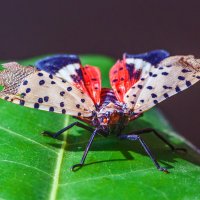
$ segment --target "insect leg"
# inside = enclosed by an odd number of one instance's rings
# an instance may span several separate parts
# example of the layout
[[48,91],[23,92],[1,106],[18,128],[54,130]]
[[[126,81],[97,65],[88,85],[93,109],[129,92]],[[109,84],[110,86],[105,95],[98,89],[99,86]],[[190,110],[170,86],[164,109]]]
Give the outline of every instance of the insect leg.
[[168,173],[168,170],[160,166],[159,164],[151,152],[149,148],[143,140],[139,135],[120,135],[119,138],[121,139],[125,139],[134,141],[138,140],[146,152],[149,156],[156,167],[157,169],[166,173]]
[[58,137],[60,135],[67,130],[73,127],[73,126],[77,126],[85,129],[91,132],[95,131],[93,130],[94,129],[81,123],[77,121],[73,123],[62,129],[57,132],[52,134],[52,133],[45,131],[43,133],[44,135],[48,135],[54,138]]
[[98,133],[98,129],[95,129],[93,133],[90,138],[85,150],[81,160],[79,164],[76,164],[71,167],[72,172],[73,171],[76,171],[82,167],[84,163],[89,150],[96,134]]
[[177,148],[175,147],[160,134],[154,129],[152,128],[144,128],[146,129],[136,130],[134,131],[130,134],[134,134],[139,135],[152,132],[153,133],[161,140],[167,145],[171,148],[172,151],[182,151],[186,152],[187,150],[183,148]]

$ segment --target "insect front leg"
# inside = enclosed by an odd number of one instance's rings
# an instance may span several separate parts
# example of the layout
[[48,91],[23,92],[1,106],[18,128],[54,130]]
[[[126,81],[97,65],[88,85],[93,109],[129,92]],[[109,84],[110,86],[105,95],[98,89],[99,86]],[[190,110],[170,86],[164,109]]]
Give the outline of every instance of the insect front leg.
[[169,147],[170,147],[172,151],[180,151],[187,152],[187,150],[183,148],[177,148],[175,147],[160,134],[154,129],[152,128],[144,128],[146,129],[136,130],[130,133],[133,134],[139,135],[147,133],[153,133],[161,140]]
[[41,134],[47,135],[51,137],[56,138],[64,132],[69,129],[75,126],[77,126],[89,131],[92,132],[94,131],[94,129],[81,123],[77,121],[73,123],[62,129],[55,133],[47,132],[49,131],[45,131]]
[[161,167],[159,163],[157,161],[153,154],[151,152],[149,148],[143,140],[139,135],[131,135],[133,134],[129,135],[130,134],[126,135],[120,135],[119,138],[121,139],[125,139],[133,141],[137,141],[135,140],[139,141],[142,146],[147,154],[148,154],[154,164],[158,170],[162,171],[166,173],[168,173],[168,170],[165,168]]
[[71,168],[72,171],[76,171],[81,168],[84,164],[86,158],[92,143],[94,139],[94,138],[98,132],[98,129],[95,129],[93,133],[90,138],[85,150],[81,160],[80,163],[73,165]]

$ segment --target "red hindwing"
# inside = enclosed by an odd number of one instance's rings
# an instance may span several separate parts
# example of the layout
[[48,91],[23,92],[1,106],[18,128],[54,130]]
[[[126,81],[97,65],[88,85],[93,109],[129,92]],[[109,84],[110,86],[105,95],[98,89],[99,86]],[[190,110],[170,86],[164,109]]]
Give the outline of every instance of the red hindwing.
[[81,68],[83,75],[84,83],[88,93],[89,93],[90,98],[91,97],[95,104],[99,104],[100,102],[101,84],[101,74],[99,68],[87,65],[86,66]]
[[123,102],[123,99],[126,92],[138,81],[140,76],[140,72],[133,67],[134,68],[127,68],[127,66],[125,60],[125,59],[123,60],[118,60],[115,65],[111,68],[109,75],[110,77],[110,82],[115,94],[115,95],[119,101]]

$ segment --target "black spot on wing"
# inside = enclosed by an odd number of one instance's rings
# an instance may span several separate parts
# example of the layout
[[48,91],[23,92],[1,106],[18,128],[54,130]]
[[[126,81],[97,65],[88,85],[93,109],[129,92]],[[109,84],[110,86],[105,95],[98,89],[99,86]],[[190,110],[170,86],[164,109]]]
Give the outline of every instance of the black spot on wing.
[[39,85],[44,85],[45,83],[45,81],[44,80],[40,80],[39,83]]
[[62,96],[64,96],[65,92],[63,91],[61,91],[60,94]]
[[153,104],[158,104],[158,101],[156,100],[152,101],[155,103]]
[[67,91],[72,91],[72,87],[67,87]]
[[24,100],[20,100],[20,105],[24,106],[23,105],[25,104],[25,101]]
[[152,90],[154,88],[151,86],[147,86],[147,89]]
[[168,98],[170,96],[166,93],[165,92],[163,96],[166,98]]
[[27,88],[26,91],[26,93],[30,93],[31,89],[29,88]]
[[38,103],[43,103],[43,99],[42,98],[38,98]]
[[77,115],[80,116],[81,116],[81,113],[79,111]]
[[61,102],[60,105],[60,107],[64,107],[64,102]]
[[164,85],[163,84],[163,88],[166,89],[172,89],[172,87]]
[[158,96],[154,93],[151,94],[152,98],[156,98]]
[[144,87],[142,85],[138,85],[138,88],[141,89]]
[[184,73],[191,72],[191,70],[185,69],[183,69],[182,72]]
[[183,76],[178,76],[178,79],[181,80],[185,80],[185,77]]
[[38,109],[39,107],[39,103],[35,103],[34,106],[35,109]]
[[49,78],[52,79],[53,79],[53,77],[50,73]]
[[190,81],[186,81],[186,86],[189,87],[192,85]]
[[44,99],[45,102],[48,102],[49,98],[48,96],[45,96]]
[[65,114],[66,112],[66,110],[64,109],[62,109],[62,114]]
[[51,112],[54,112],[54,107],[49,107],[49,111]]
[[26,95],[26,93],[22,93],[20,94],[21,98],[24,98]]
[[118,79],[115,79],[112,81],[113,83],[118,81]]
[[166,76],[170,73],[167,72],[162,72],[162,75]]
[[181,91],[181,90],[177,85],[175,89],[175,90],[177,93]]
[[43,76],[43,73],[39,72],[38,75],[38,76],[42,77],[40,76]]
[[23,85],[27,85],[28,83],[28,81],[26,79],[23,83]]

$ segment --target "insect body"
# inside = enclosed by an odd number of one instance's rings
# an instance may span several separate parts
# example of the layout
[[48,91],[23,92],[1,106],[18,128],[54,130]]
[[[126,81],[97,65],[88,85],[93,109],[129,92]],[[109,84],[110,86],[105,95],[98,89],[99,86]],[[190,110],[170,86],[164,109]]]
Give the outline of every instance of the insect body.
[[5,70],[0,73],[0,84],[4,85],[4,90],[0,92],[0,97],[8,101],[25,106],[34,108],[73,116],[91,126],[86,125],[77,121],[54,134],[44,132],[53,137],[57,137],[68,129],[76,125],[92,132],[92,134],[80,163],[72,166],[72,170],[82,167],[94,138],[97,133],[107,137],[113,130],[120,139],[138,140],[157,168],[162,171],[167,172],[167,169],[161,167],[152,154],[149,148],[140,136],[143,133],[152,132],[156,135],[173,150],[175,150],[174,146],[167,141],[158,133],[154,130],[149,128],[135,131],[125,134],[122,132],[125,126],[131,121],[137,118],[143,113],[158,103],[179,92],[189,87],[200,80],[200,60],[196,59],[192,55],[186,56],[177,56],[169,57],[169,53],[163,50],[155,50],[142,54],[136,54],[134,55],[124,54],[123,59],[118,61],[110,70],[110,80],[112,89],[104,88],[101,87],[101,77],[100,70],[96,67],[87,65],[83,67],[80,62],[79,58],[75,55],[56,55],[39,60],[36,64],[36,68],[30,66],[24,67],[15,62],[3,64]]

